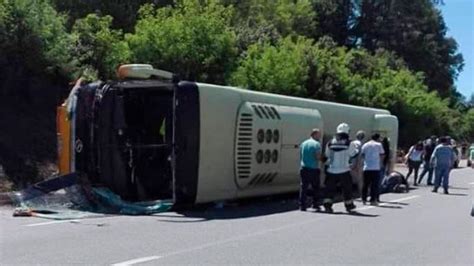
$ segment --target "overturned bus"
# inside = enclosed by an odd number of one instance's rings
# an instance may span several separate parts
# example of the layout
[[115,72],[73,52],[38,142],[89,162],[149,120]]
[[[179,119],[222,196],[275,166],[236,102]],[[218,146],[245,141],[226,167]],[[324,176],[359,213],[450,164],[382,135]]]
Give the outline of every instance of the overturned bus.
[[[64,104],[58,108],[59,169],[61,174],[74,172],[86,177],[92,186],[104,186],[128,201],[155,200],[171,200],[175,206],[297,191],[299,182],[299,144],[308,137],[311,129],[317,127],[323,132],[324,144],[333,135],[338,124],[344,121],[350,125],[352,138],[357,130],[363,130],[368,134],[376,132],[390,139],[391,150],[396,150],[398,134],[398,120],[387,111],[383,110],[265,93],[230,87],[177,80],[171,73],[154,69],[148,65],[124,65],[119,68],[119,80],[105,83],[77,84]],[[393,151],[389,162],[393,168],[395,155]]]

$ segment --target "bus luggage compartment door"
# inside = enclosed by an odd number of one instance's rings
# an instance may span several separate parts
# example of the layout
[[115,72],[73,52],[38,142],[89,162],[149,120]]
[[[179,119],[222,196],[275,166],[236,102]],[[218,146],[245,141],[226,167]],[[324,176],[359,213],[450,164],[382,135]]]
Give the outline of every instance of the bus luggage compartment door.
[[282,121],[281,126],[282,145],[281,152],[281,169],[280,174],[281,176],[277,183],[286,183],[297,184],[299,179],[300,159],[299,146],[304,140],[309,138],[313,128],[319,128],[322,137],[323,135],[323,121],[318,110],[314,109],[284,106],[280,106],[279,109]]

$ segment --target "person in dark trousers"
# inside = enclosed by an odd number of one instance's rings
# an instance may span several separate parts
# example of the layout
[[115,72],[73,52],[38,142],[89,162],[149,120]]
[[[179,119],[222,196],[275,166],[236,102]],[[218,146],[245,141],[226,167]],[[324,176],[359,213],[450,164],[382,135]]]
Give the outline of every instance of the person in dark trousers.
[[444,194],[449,194],[448,188],[449,186],[449,178],[450,170],[454,167],[455,156],[454,152],[451,147],[449,138],[443,136],[440,140],[441,144],[436,147],[431,157],[430,162],[432,166],[434,165],[435,174],[435,178],[434,189],[431,191],[436,193],[441,185],[441,179],[443,182]]
[[[380,190],[383,182],[386,176],[390,175],[390,158],[391,154],[390,147],[390,142],[388,138],[384,137],[382,141],[382,145],[384,152],[384,156],[382,162],[380,174],[379,186],[379,192]],[[380,202],[379,197],[377,197],[377,201]]]
[[332,206],[336,192],[336,187],[339,182],[342,186],[345,209],[349,212],[353,211],[356,207],[352,198],[352,178],[350,172],[351,169],[350,164],[350,159],[354,157],[358,152],[354,145],[354,143],[349,140],[349,133],[350,129],[348,124],[342,123],[336,128],[336,134],[332,140],[328,144],[325,151],[325,157],[328,165],[325,183],[326,187],[326,195],[323,202],[326,212],[333,212]]
[[430,162],[431,157],[436,146],[436,138],[438,138],[434,135],[424,141],[423,146],[424,144],[423,165],[423,170],[419,178],[418,183],[421,184],[421,182],[424,176],[428,173],[427,181],[427,185],[433,185],[432,181],[433,175],[433,170],[434,170]]
[[364,180],[362,192],[362,200],[363,204],[366,204],[368,191],[370,185],[370,192],[371,196],[370,199],[371,205],[377,205],[377,200],[379,193],[379,183],[381,168],[382,161],[385,153],[381,143],[379,142],[380,136],[378,133],[374,133],[369,141],[363,145],[361,153],[363,158],[364,164],[363,168]]
[[300,184],[299,203],[299,207],[301,211],[306,211],[307,207],[306,205],[307,199],[308,187],[311,185],[313,192],[313,208],[318,211],[320,210],[320,195],[319,197],[320,189],[320,166],[319,162],[321,158],[321,145],[319,141],[320,137],[320,130],[316,128],[313,129],[309,138],[303,142],[300,146]]
[[418,172],[422,162],[423,150],[423,142],[419,141],[409,149],[409,151],[405,159],[409,169],[406,178],[407,182],[410,176],[414,171],[414,186],[417,186]]

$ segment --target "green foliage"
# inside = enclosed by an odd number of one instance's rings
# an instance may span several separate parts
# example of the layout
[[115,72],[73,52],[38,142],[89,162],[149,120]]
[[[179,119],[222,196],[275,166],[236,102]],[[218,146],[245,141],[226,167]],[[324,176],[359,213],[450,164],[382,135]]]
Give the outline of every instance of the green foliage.
[[241,62],[239,67],[234,73],[231,80],[233,84],[249,88],[249,89],[288,95],[302,96],[306,96],[305,85],[307,78],[309,64],[307,63],[305,58],[306,52],[310,51],[312,43],[310,40],[303,38],[298,38],[295,43],[289,36],[287,38],[280,40],[276,46],[266,43],[262,43],[251,45],[247,52],[247,56]]
[[44,73],[56,75],[59,71],[61,74],[70,72],[74,66],[74,61],[71,57],[71,38],[64,27],[65,17],[57,13],[47,0],[1,0],[0,5],[0,63],[2,67],[9,67],[3,64],[7,62],[15,62],[18,66],[22,66],[28,70],[37,73]]
[[474,107],[472,107],[462,116],[461,127],[462,125],[461,131],[461,135],[459,139],[467,141],[470,141],[472,144],[474,141]]
[[121,29],[125,32],[129,32],[133,30],[137,19],[137,13],[141,6],[148,3],[152,3],[160,7],[170,5],[175,1],[171,0],[78,0],[51,0],[51,1],[59,12],[64,12],[68,14],[69,20],[68,24],[72,26],[77,19],[83,18],[92,13],[102,17],[108,15],[114,18],[111,26],[116,29]]
[[123,39],[122,31],[111,29],[112,20],[111,16],[100,17],[94,14],[91,14],[83,19],[76,20],[72,32],[76,39],[75,54],[80,63],[82,69],[95,72],[98,77],[105,78],[110,78],[114,77],[115,70],[118,65],[128,62],[131,55],[127,44]]
[[269,42],[273,44],[281,37],[292,35],[313,36],[316,29],[315,12],[313,11],[311,1],[307,0],[250,0],[246,1],[230,0],[220,0],[224,5],[236,7],[232,21],[232,24],[237,34],[237,39],[238,45],[241,51],[245,51],[249,45],[259,42]]
[[133,58],[136,62],[153,64],[157,68],[167,69],[179,74],[183,79],[198,80],[217,83],[223,83],[226,77],[232,69],[237,53],[235,46],[235,35],[230,26],[230,20],[233,8],[223,6],[214,1],[206,1],[206,5],[197,0],[191,1],[180,1],[175,8],[167,7],[158,9],[151,5],[145,5],[140,11],[140,18],[137,23],[134,34],[128,34],[126,38],[132,51]]
[[355,5],[355,0],[334,0],[330,1],[326,0],[313,0],[313,9],[316,14],[316,23],[318,26],[313,37],[316,39],[325,35],[330,37],[339,45],[348,45],[353,39],[351,30],[354,25],[356,17],[354,13]]
[[454,81],[463,66],[463,59],[457,50],[457,44],[454,39],[446,36],[447,28],[440,12],[431,0],[402,0],[392,1],[386,0],[380,1],[364,0],[356,7],[360,15],[353,30],[354,34],[353,39],[369,50],[374,51],[380,47],[395,52],[406,61],[408,66],[415,71],[422,71],[425,75],[425,82],[432,91],[437,91],[442,97],[451,97],[451,90],[453,90]]

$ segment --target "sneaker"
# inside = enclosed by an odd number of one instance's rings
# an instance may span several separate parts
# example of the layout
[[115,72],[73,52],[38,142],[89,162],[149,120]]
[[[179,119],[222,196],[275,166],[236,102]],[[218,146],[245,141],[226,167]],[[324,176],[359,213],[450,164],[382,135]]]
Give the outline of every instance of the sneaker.
[[334,212],[331,205],[327,204],[325,206],[324,204],[325,212],[329,213],[333,213]]
[[434,187],[436,188],[433,188],[432,192],[437,193],[438,191],[438,187]]
[[444,194],[449,194],[449,193],[448,189],[444,189]]
[[370,204],[372,206],[378,206],[378,202],[376,201],[371,201]]
[[433,186],[433,183],[432,182],[428,182],[427,185],[429,186]]
[[307,210],[306,207],[300,207],[299,210],[302,211],[306,211]]
[[319,206],[313,206],[313,208],[315,211],[316,212],[321,212],[321,207]]
[[350,204],[349,204],[345,206],[347,211],[350,212],[354,210],[355,208],[356,210],[356,205],[352,203]]

